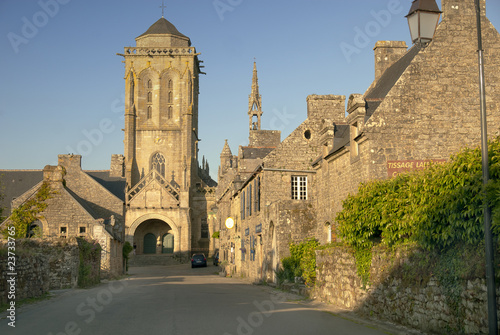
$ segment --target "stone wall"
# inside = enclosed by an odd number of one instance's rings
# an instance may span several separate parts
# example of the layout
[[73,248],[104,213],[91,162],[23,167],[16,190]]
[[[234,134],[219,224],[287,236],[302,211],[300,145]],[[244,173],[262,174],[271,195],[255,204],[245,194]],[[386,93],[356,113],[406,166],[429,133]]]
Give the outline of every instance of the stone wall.
[[[38,297],[41,296],[50,290],[59,289],[72,288],[77,287],[80,261],[80,253],[78,245],[75,238],[69,239],[17,239],[15,252],[16,258],[15,271],[16,275],[16,302],[22,299]],[[7,280],[11,271],[7,271],[8,262],[7,257],[1,257],[0,262],[1,275],[0,282],[0,303],[6,303],[8,294]],[[93,269],[97,268],[97,275],[99,275],[100,259],[97,259],[95,264],[85,259],[86,264],[90,265]],[[7,244],[5,240],[0,240],[0,253],[7,253]]]
[[[49,266],[46,258],[40,255],[32,255],[28,258],[16,257],[15,268],[15,273],[17,273],[15,288],[15,293],[16,301],[23,299],[33,298],[41,296],[50,290],[50,280],[46,279],[50,277],[50,266]],[[11,299],[8,299],[10,286],[7,280],[11,279],[10,271],[7,271],[9,264],[7,258],[2,256],[0,260],[0,267],[1,271],[0,280],[0,304],[6,304]]]
[[[370,270],[372,284],[364,289],[358,275],[354,255],[345,247],[335,247],[329,249],[316,251],[317,271],[316,286],[313,294],[317,298],[343,308],[355,311],[367,317],[373,317],[397,323],[427,332],[438,334],[463,333],[467,334],[488,333],[486,285],[484,279],[467,280],[462,282],[461,295],[458,308],[452,308],[448,302],[447,295],[435,277],[431,277],[422,283],[409,282],[397,274],[395,268],[408,261],[404,254],[394,255],[382,251],[378,252],[374,251]],[[500,300],[500,286],[497,290],[497,300]],[[462,311],[457,314],[457,309]]]

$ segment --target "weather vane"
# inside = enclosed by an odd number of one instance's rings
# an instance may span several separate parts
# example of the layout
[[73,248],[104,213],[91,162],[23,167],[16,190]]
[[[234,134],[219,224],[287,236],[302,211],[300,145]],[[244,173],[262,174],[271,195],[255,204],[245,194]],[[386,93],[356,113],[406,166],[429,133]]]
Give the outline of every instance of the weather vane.
[[162,1],[162,5],[158,7],[162,8],[162,19],[164,16],[164,9],[167,7],[164,5],[164,1]]

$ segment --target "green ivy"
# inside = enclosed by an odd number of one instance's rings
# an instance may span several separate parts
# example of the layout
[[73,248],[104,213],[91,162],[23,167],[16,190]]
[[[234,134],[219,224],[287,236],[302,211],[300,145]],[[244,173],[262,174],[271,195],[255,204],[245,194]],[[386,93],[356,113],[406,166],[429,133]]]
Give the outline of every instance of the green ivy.
[[315,250],[319,247],[319,243],[316,239],[312,238],[297,244],[293,243],[289,243],[290,257],[282,258],[282,270],[278,276],[293,282],[294,277],[302,277],[306,284],[310,285],[314,284],[316,276],[316,257]]
[[500,236],[500,141],[497,139],[489,143],[490,173],[490,181],[485,193],[482,182],[481,149],[465,149],[457,155],[452,156],[447,164],[434,164],[424,170],[402,174],[387,180],[371,181],[360,185],[358,194],[348,196],[343,203],[343,209],[336,218],[340,235],[345,242],[356,249],[369,248],[373,241],[378,241],[390,247],[409,242],[416,242],[425,249],[444,249],[459,243],[477,245],[484,239],[483,218],[483,205],[486,198],[492,207],[493,231],[496,236]]
[[131,242],[126,241],[124,244],[122,249],[123,257],[125,261],[125,267],[127,272],[128,270],[128,265],[129,255],[131,251],[132,253],[133,247],[130,243]]
[[83,238],[77,238],[79,249],[79,256],[80,262],[79,266],[78,287],[89,287],[98,284],[100,281],[100,266],[96,269],[98,273],[92,273],[92,264],[100,264],[101,251],[101,247],[97,241],[88,241]]
[[221,232],[217,231],[212,234],[212,238],[214,238],[218,239],[220,237],[220,233]]
[[6,228],[1,232],[4,237],[10,236],[16,238],[26,238],[28,234],[30,225],[35,221],[40,218],[40,214],[46,209],[47,205],[46,200],[52,197],[54,193],[47,182],[43,182],[41,187],[36,194],[20,206],[13,210],[11,216],[9,217],[12,222],[11,225],[15,226],[15,236],[8,235],[8,229]]

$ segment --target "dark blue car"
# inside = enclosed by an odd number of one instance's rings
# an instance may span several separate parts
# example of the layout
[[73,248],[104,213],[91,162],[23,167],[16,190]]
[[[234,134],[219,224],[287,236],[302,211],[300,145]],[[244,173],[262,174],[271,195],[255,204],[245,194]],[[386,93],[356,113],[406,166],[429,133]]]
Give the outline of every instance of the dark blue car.
[[206,258],[204,254],[193,254],[191,261],[192,268],[197,267],[207,267],[207,262]]

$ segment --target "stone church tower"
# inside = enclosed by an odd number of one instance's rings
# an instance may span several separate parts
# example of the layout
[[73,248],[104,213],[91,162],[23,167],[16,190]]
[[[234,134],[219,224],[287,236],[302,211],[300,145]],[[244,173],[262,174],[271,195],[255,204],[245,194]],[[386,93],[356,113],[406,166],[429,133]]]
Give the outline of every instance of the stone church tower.
[[124,142],[126,189],[126,230],[127,240],[135,245],[137,254],[175,254],[185,256],[198,247],[207,214],[207,185],[214,181],[205,182],[198,176],[203,174],[199,169],[197,154],[198,135],[198,102],[200,63],[198,55],[189,38],[178,31],[174,25],[162,17],[143,34],[136,38],[136,47],[126,47],[123,56],[125,60],[125,138]]

